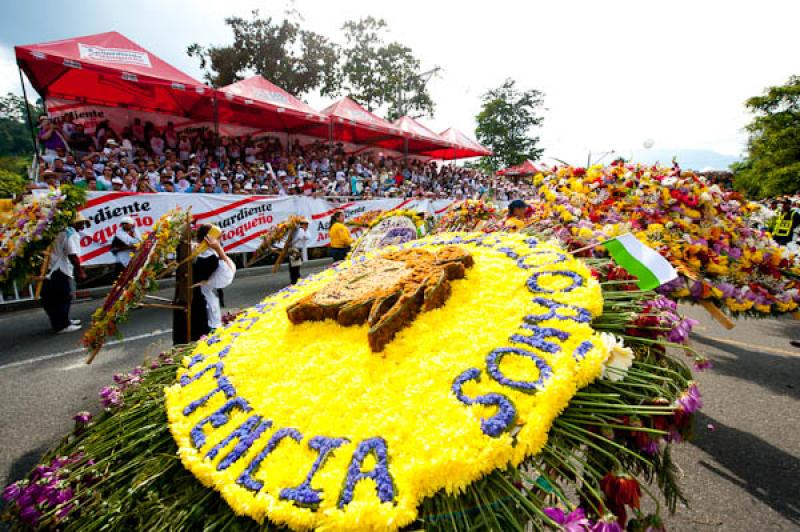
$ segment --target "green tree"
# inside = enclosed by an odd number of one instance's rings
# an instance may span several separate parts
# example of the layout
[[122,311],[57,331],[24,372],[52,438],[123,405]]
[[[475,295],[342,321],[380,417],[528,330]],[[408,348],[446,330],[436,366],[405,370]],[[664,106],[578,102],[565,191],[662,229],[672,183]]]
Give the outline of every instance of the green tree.
[[[34,150],[30,130],[28,126],[24,98],[20,96],[9,93],[5,96],[0,96],[0,156],[32,154]],[[41,107],[28,104],[32,117],[38,117],[43,111]]]
[[537,160],[544,151],[538,147],[540,139],[531,133],[532,128],[540,126],[544,119],[538,114],[543,104],[543,93],[534,89],[523,91],[517,89],[515,81],[509,78],[500,87],[487,91],[482,97],[482,109],[476,117],[477,124],[476,134],[479,141],[494,152],[494,156],[485,158],[484,164],[495,171],[502,166],[518,165],[528,159]]
[[318,88],[323,95],[336,94],[339,87],[338,59],[337,46],[325,36],[302,28],[300,15],[295,11],[286,11],[284,20],[275,20],[271,17],[261,18],[258,10],[254,10],[250,20],[239,17],[227,17],[224,22],[232,29],[234,39],[232,45],[220,46],[205,46],[195,43],[186,48],[188,55],[199,59],[207,80],[212,86],[219,87],[241,80],[250,73],[258,74],[295,95],[303,95]]
[[785,85],[769,87],[763,95],[750,98],[745,105],[755,116],[746,128],[749,134],[746,159],[732,166],[735,176],[736,187],[753,196],[761,197],[800,192],[800,76],[792,76]]
[[372,112],[386,106],[388,119],[393,120],[405,114],[433,114],[434,103],[426,87],[429,77],[420,74],[420,63],[409,47],[397,42],[386,43],[384,39],[388,26],[384,20],[369,16],[355,21],[348,21],[343,26],[345,41],[342,51],[343,58],[342,69],[343,90]]

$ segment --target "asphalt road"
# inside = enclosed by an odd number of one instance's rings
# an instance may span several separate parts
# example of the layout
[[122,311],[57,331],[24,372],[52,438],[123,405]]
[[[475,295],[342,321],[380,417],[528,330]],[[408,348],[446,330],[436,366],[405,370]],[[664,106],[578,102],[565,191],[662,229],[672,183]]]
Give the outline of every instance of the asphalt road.
[[[800,530],[800,350],[789,346],[788,339],[800,336],[800,323],[790,319],[740,320],[732,331],[725,330],[698,307],[684,307],[683,311],[701,321],[692,338],[693,346],[711,358],[715,367],[697,375],[705,401],[694,441],[678,446],[675,454],[682,471],[683,485],[691,503],[665,522],[670,530]],[[98,392],[114,372],[126,371],[169,346],[171,321],[167,310],[141,309],[134,312],[123,329],[126,341],[109,344],[91,366],[86,366],[78,335],[52,335],[43,311],[35,309],[0,315],[0,405],[0,487],[21,477],[34,466],[42,453],[73,427],[71,417],[80,410],[99,411]],[[229,309],[249,306],[288,283],[288,273],[238,279],[225,293]],[[98,299],[76,303],[73,317],[86,321],[99,303]]]

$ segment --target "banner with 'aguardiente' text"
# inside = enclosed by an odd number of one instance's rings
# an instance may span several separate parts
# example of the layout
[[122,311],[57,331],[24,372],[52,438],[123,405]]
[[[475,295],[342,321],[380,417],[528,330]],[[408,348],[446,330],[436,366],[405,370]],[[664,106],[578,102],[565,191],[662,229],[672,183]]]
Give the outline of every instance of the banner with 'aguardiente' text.
[[222,229],[221,240],[226,251],[235,253],[255,250],[260,243],[259,237],[275,225],[300,211],[295,197],[284,197],[173,193],[169,194],[112,192],[107,193],[90,193],[86,204],[80,212],[93,223],[81,240],[81,261],[88,265],[114,263],[114,258],[110,251],[111,242],[122,218],[126,216],[133,218],[139,231],[144,232],[149,231],[160,216],[177,207],[191,209],[195,223],[213,223]]
[[[87,265],[111,264],[115,261],[110,251],[110,246],[121,219],[126,216],[133,218],[140,232],[147,232],[162,215],[174,208],[192,209],[194,223],[212,223],[222,228],[222,242],[227,252],[234,253],[254,251],[260,244],[260,236],[293,214],[305,216],[309,221],[309,247],[321,247],[329,244],[330,217],[337,211],[344,211],[346,221],[374,210],[388,211],[404,209],[440,217],[455,200],[391,198],[336,203],[323,199],[294,196],[285,197],[212,194],[106,192],[91,192],[81,213],[93,223],[81,240],[81,261]],[[361,229],[352,229],[353,236],[358,237]]]

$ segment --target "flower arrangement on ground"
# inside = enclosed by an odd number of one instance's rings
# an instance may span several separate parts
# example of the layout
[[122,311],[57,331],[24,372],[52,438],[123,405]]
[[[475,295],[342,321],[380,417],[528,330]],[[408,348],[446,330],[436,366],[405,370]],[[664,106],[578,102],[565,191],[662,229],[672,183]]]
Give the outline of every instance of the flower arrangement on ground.
[[30,197],[15,205],[13,213],[8,224],[0,225],[0,285],[12,281],[23,281],[37,274],[48,248],[57,235],[70,224],[85,200],[85,190],[76,187],[66,185],[44,196]]
[[[681,499],[670,454],[670,445],[687,437],[701,400],[686,363],[666,353],[675,329],[688,327],[662,297],[634,289],[607,259],[577,260],[555,244],[521,234],[448,233],[376,250],[306,279],[271,296],[193,346],[178,347],[151,365],[120,377],[101,393],[106,412],[96,421],[82,420],[79,430],[43,460],[65,456],[74,461],[57,475],[70,496],[36,505],[21,495],[31,482],[23,480],[5,489],[11,518],[66,530],[234,528],[253,531],[269,523],[297,529],[333,529],[520,530],[527,526],[620,530],[631,515],[637,522],[658,522],[658,515],[644,514],[641,502],[651,483],[659,488],[671,511]],[[382,342],[369,341],[375,329]]]
[[157,278],[169,265],[169,257],[174,254],[181,239],[185,234],[187,226],[190,222],[190,215],[188,211],[177,209],[165,214],[157,221],[151,232],[145,235],[124,271],[120,274],[103,303],[93,314],[91,324],[82,338],[83,345],[91,352],[101,348],[109,336],[116,337],[120,335],[118,326],[126,320],[129,312],[142,301],[145,294],[158,288]]

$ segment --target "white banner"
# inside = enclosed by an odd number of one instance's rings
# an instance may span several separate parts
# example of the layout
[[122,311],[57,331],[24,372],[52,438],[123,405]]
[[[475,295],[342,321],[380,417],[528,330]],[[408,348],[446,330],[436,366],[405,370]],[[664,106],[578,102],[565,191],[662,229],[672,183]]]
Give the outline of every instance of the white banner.
[[[80,211],[93,223],[81,240],[81,260],[85,265],[114,264],[114,258],[109,249],[121,217],[129,216],[134,219],[140,232],[148,232],[162,215],[175,207],[191,208],[195,223],[213,223],[222,229],[222,242],[226,251],[233,253],[254,251],[260,244],[260,236],[293,214],[305,216],[309,221],[309,247],[320,247],[329,245],[330,218],[337,211],[344,211],[346,221],[374,210],[388,211],[404,209],[440,217],[455,200],[437,200],[394,198],[355,201],[338,204],[322,199],[293,196],[285,197],[212,194],[103,192],[89,192],[86,205]],[[357,237],[361,230],[352,230],[353,236]]]
[[122,217],[129,216],[133,218],[140,232],[149,231],[157,220],[168,211],[177,207],[185,209],[191,207],[194,223],[213,223],[222,229],[221,240],[226,251],[233,253],[253,251],[260,245],[259,237],[291,215],[299,212],[297,197],[283,197],[226,195],[208,194],[96,192],[89,194],[87,203],[81,210],[84,216],[91,220],[92,224],[81,239],[81,261],[88,265],[114,263],[114,258],[110,251],[111,242]]

